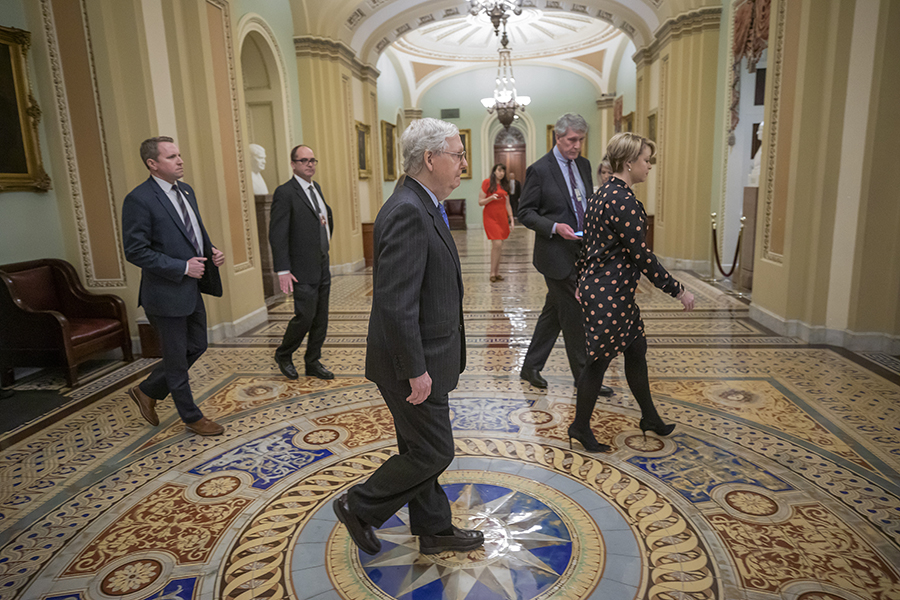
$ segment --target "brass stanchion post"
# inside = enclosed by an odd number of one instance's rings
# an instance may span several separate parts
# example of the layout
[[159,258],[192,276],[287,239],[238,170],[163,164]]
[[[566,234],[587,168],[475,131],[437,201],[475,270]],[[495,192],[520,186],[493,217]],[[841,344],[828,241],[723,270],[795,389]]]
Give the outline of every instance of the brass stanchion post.
[[743,298],[744,297],[742,281],[742,264],[741,247],[744,228],[746,217],[742,216],[740,220],[740,226],[736,252],[735,257],[735,263],[733,267],[735,274],[732,280],[734,295],[739,298]]
[[715,249],[717,226],[716,219],[717,213],[713,212],[711,215],[711,234],[710,257],[709,259],[710,263],[710,277],[704,281],[711,283],[716,283],[720,281],[717,277],[716,265],[715,261],[716,247]]

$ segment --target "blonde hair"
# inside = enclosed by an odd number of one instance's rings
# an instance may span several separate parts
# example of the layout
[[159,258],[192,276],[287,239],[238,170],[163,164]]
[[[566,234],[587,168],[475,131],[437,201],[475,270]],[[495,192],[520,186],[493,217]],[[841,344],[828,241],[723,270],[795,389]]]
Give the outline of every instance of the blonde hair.
[[641,154],[645,147],[649,147],[651,151],[651,157],[655,155],[656,151],[656,146],[653,141],[630,132],[621,132],[612,137],[608,145],[606,153],[606,157],[609,161],[612,172],[617,173],[622,172],[625,168],[626,163],[635,161]]

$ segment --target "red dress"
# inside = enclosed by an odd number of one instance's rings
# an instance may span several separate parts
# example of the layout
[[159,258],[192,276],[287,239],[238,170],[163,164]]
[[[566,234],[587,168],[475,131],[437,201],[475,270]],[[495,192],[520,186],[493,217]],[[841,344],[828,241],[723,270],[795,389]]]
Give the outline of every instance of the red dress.
[[[508,193],[498,184],[497,188],[494,193],[499,197],[485,205],[483,211],[483,217],[484,229],[489,240],[504,240],[508,238],[510,233],[508,214],[506,208],[508,197]],[[482,185],[482,190],[486,196],[492,195],[488,191],[490,183],[490,179],[485,179]]]

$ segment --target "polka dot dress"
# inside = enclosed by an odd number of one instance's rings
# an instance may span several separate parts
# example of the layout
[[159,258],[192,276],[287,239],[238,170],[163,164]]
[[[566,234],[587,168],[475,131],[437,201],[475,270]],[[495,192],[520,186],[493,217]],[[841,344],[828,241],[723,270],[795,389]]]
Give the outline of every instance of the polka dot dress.
[[578,263],[579,277],[578,284],[585,321],[587,343],[588,363],[598,359],[610,360],[627,348],[636,337],[645,335],[639,309],[635,301],[635,292],[642,273],[661,290],[675,297],[683,290],[683,286],[671,276],[647,247],[645,241],[646,214],[642,205],[624,181],[612,176],[608,181],[588,202],[586,214],[582,253]]

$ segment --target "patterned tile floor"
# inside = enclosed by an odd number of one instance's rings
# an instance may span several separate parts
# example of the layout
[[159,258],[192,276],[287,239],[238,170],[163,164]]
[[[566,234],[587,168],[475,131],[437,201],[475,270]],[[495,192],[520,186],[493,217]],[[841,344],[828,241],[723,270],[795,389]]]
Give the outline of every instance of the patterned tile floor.
[[488,246],[481,231],[454,232],[463,260],[469,365],[451,399],[457,457],[443,479],[457,521],[486,531],[485,548],[468,554],[419,555],[403,511],[381,528],[382,552],[373,557],[358,553],[332,514],[330,502],[396,451],[391,420],[373,385],[363,379],[364,343],[371,288],[370,272],[335,277],[325,363],[338,375],[334,381],[283,379],[271,357],[292,309],[288,303],[273,306],[268,323],[242,336],[211,347],[191,372],[192,384],[205,414],[227,425],[226,436],[208,439],[186,434],[170,402],[161,403],[161,426],[152,429],[140,417],[124,392],[154,364],[149,359],[103,375],[79,389],[65,391],[72,405],[45,423],[5,434],[0,455],[0,600],[403,599],[601,599],[848,600],[900,598],[900,373],[897,358],[807,345],[771,333],[749,320],[747,306],[685,273],[677,274],[697,296],[697,311],[683,315],[674,301],[643,285],[639,297],[649,335],[651,380],[659,411],[679,427],[669,438],[642,437],[637,427],[639,413],[616,360],[607,379],[616,395],[598,404],[592,427],[614,450],[592,456],[570,447],[564,433],[574,411],[574,389],[560,338],[544,372],[550,389],[540,392],[519,381],[518,372],[546,288],[530,264],[531,233],[518,228],[505,246],[504,283],[488,283]]

